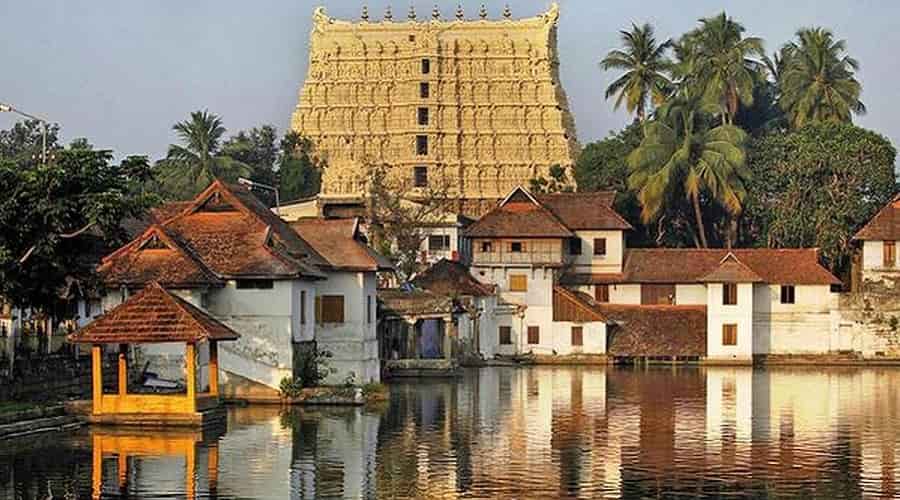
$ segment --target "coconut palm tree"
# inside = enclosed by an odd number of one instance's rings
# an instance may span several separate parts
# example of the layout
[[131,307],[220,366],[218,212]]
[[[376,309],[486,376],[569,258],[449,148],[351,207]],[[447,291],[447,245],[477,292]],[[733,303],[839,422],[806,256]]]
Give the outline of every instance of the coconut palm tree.
[[836,40],[829,30],[821,28],[810,28],[797,31],[798,41],[787,44],[782,51],[783,65],[779,80],[781,91],[780,103],[789,116],[793,127],[798,128],[809,122],[848,122],[852,120],[851,114],[865,114],[866,108],[860,100],[861,86],[854,76],[859,67],[858,61],[846,55],[846,44],[844,40]]
[[693,208],[698,239],[702,248],[708,245],[701,207],[701,195],[721,205],[733,219],[741,213],[746,192],[744,186],[751,173],[746,167],[745,145],[747,134],[738,127],[726,124],[708,129],[708,117],[704,112],[709,106],[700,95],[674,97],[658,110],[657,118],[645,124],[643,141],[628,157],[630,173],[628,182],[631,189],[635,191],[642,208],[641,217],[646,224],[658,217],[667,202],[679,196],[686,196]]
[[653,27],[646,23],[640,27],[633,23],[630,31],[620,31],[620,37],[624,46],[620,49],[611,50],[599,64],[603,70],[622,70],[626,71],[606,88],[605,99],[617,96],[613,107],[617,109],[624,103],[628,112],[633,113],[640,122],[644,120],[650,100],[655,105],[660,105],[669,94],[672,84],[667,75],[671,64],[665,53],[671,45],[671,40],[666,40],[661,43],[657,43]]
[[763,40],[756,37],[743,37],[744,27],[723,12],[717,16],[699,19],[701,26],[686,34],[679,43],[681,56],[687,59],[688,70],[681,70],[692,75],[691,82],[699,85],[705,100],[718,105],[719,109],[716,114],[721,115],[723,123],[732,124],[740,105],[749,106],[753,104],[753,91],[757,82],[762,81],[764,73],[764,65],[753,57],[764,57]]
[[182,144],[174,144],[170,145],[165,159],[160,162],[161,173],[160,180],[165,191],[175,198],[188,198],[196,194],[217,178],[233,182],[237,177],[248,175],[251,170],[249,166],[221,153],[220,146],[225,130],[221,118],[214,114],[205,110],[192,112],[189,119],[176,123],[173,127]]

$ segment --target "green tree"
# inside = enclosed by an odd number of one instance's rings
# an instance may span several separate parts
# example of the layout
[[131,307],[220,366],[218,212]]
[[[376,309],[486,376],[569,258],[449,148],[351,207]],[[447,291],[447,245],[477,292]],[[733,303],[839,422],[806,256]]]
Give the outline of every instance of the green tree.
[[671,62],[666,56],[666,51],[671,47],[671,40],[666,40],[659,44],[656,40],[653,27],[649,24],[638,26],[633,23],[630,31],[620,31],[620,37],[624,48],[611,50],[599,64],[603,70],[622,70],[626,71],[606,88],[605,99],[617,96],[613,107],[617,109],[624,103],[628,112],[634,114],[638,120],[643,121],[650,102],[658,106],[664,101],[671,88],[671,82],[667,75]]
[[112,164],[112,152],[75,147],[56,151],[55,160],[25,168],[10,159],[0,160],[0,184],[8,188],[0,201],[0,294],[14,304],[46,309],[55,303],[58,292],[68,277],[90,280],[97,262],[89,257],[98,255],[98,248],[113,248],[122,243],[125,233],[120,226],[122,220],[139,216],[158,199],[142,189],[152,173],[146,157],[128,157],[119,164]]
[[[14,124],[11,129],[0,131],[0,159],[14,162],[22,166],[28,166],[40,163],[42,148],[42,127],[41,122],[34,120],[25,120]],[[47,148],[50,153],[59,147],[58,141],[59,125],[53,124],[47,127]]]
[[320,191],[321,176],[324,166],[313,157],[313,142],[294,131],[288,131],[281,141],[281,157],[278,173],[281,196],[284,200],[293,200],[314,195]]
[[751,57],[764,55],[762,39],[755,37],[743,37],[744,27],[723,12],[717,16],[700,19],[700,26],[685,35],[680,42],[682,57],[688,59],[687,69],[692,75],[685,80],[689,84],[697,84],[701,90],[704,100],[717,106],[719,115],[725,124],[732,124],[740,106],[751,106],[754,100],[754,88],[758,82],[763,81],[763,63]]
[[712,128],[707,127],[709,121],[702,110],[700,97],[675,97],[659,110],[658,119],[648,122],[644,127],[644,140],[628,157],[630,170],[629,187],[635,191],[642,208],[641,219],[646,223],[657,219],[667,205],[677,203],[678,198],[687,198],[693,207],[698,245],[706,248],[708,243],[700,198],[706,197],[723,208],[733,219],[740,214],[745,193],[744,183],[750,175],[745,166],[745,132],[734,125],[722,125]]
[[833,122],[851,122],[853,114],[865,114],[866,108],[860,100],[861,85],[853,76],[859,67],[858,61],[846,55],[846,41],[836,40],[829,30],[821,28],[800,29],[797,33],[798,40],[787,44],[782,51],[783,66],[778,81],[781,92],[780,104],[789,115],[791,124],[796,129],[808,123]]
[[249,166],[226,155],[221,153],[221,141],[226,131],[220,117],[205,110],[192,112],[189,119],[175,124],[173,128],[182,143],[170,145],[166,158],[158,163],[159,171],[158,177],[165,196],[176,199],[188,199],[197,194],[217,178],[233,183],[238,177],[249,175],[251,170]]
[[768,247],[817,247],[832,270],[838,273],[847,272],[852,249],[851,236],[894,195],[897,188],[894,170],[896,151],[888,139],[878,134],[849,124],[822,123],[809,125],[789,133],[773,133],[753,140],[749,147],[748,164],[752,174],[747,190],[746,210],[741,222],[744,244]]
[[250,167],[250,179],[257,182],[274,185],[276,180],[276,168],[280,152],[276,128],[271,125],[264,125],[259,127],[255,127],[246,131],[241,131],[224,142],[221,149],[223,155],[238,161]]

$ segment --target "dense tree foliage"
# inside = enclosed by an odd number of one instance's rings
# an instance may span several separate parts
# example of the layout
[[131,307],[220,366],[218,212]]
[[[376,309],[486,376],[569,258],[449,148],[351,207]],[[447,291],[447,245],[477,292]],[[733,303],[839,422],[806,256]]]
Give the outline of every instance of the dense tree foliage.
[[852,235],[885,203],[890,200],[896,189],[894,166],[896,151],[889,141],[882,136],[849,124],[824,123],[810,125],[788,134],[770,134],[755,140],[750,147],[749,162],[752,178],[748,187],[747,208],[741,228],[741,240],[747,245],[775,247],[819,247],[827,263],[836,271],[845,271],[849,262]]
[[278,142],[277,131],[272,125],[264,125],[245,131],[241,131],[224,142],[221,149],[222,154],[246,165],[250,168],[249,176],[251,180],[273,186],[276,182],[276,167],[280,154],[280,150]]
[[313,142],[294,131],[289,131],[280,142],[281,153],[278,174],[282,200],[294,200],[314,195],[319,192],[321,181],[321,176],[324,165],[313,156]]

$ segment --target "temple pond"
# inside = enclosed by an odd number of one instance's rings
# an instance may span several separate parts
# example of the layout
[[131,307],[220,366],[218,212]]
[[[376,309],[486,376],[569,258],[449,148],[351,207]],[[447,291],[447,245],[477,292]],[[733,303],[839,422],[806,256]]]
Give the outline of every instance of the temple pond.
[[98,428],[0,442],[0,498],[89,498],[93,495],[147,498],[565,498],[718,497],[787,498],[896,498],[900,444],[900,368],[817,368],[679,367],[617,368],[535,367],[469,369],[461,379],[415,380],[391,383],[391,401],[380,408],[296,408],[286,413],[276,406],[231,407],[226,429],[206,433]]

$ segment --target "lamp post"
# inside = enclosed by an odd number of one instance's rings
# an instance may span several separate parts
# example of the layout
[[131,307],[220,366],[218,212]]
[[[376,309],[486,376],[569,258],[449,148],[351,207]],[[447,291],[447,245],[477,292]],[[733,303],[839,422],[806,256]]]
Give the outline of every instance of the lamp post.
[[237,182],[242,185],[254,188],[254,187],[274,192],[276,204],[276,214],[280,216],[280,203],[279,192],[277,188],[272,186],[260,183],[246,178],[240,177]]
[[11,112],[36,121],[40,122],[42,126],[42,148],[41,159],[42,165],[46,165],[47,151],[46,152],[47,145],[47,140],[48,122],[44,119],[19,110],[8,104],[0,102],[0,112]]

